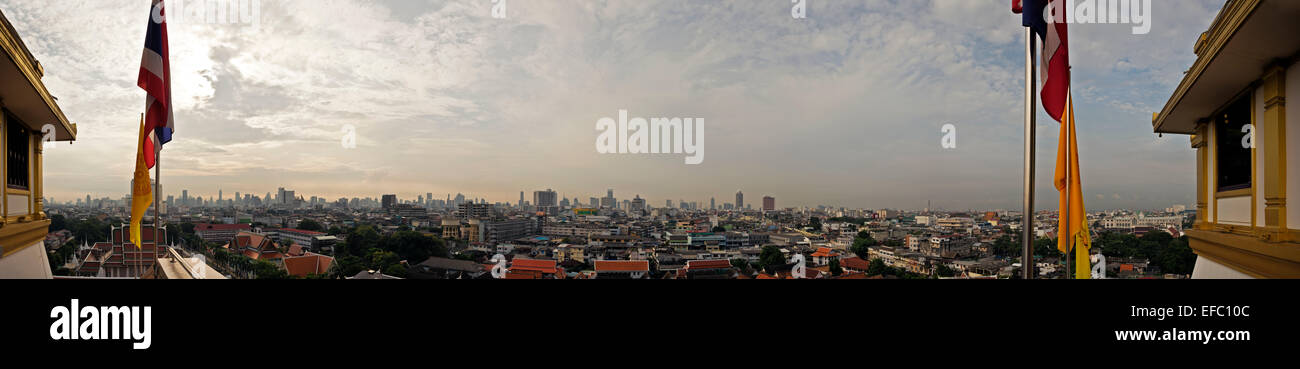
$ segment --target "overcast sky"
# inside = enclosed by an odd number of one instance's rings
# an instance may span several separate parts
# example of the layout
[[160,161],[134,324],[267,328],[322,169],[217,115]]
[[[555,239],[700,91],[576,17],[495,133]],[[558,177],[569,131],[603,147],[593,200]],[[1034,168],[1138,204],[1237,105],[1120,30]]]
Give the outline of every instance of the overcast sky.
[[[808,19],[792,19],[789,0],[687,1],[616,0],[605,1],[509,0],[506,19],[492,18],[492,0],[452,1],[262,0],[257,25],[188,22],[169,25],[177,134],[162,152],[165,194],[268,193],[282,186],[309,197],[374,197],[391,192],[406,200],[428,192],[516,202],[519,192],[549,188],[584,201],[613,187],[620,199],[639,194],[657,207],[666,199],[726,203],[742,188],[750,202],[773,195],[781,206],[833,206],[920,209],[930,200],[937,209],[1019,209],[1022,177],[1023,28],[1005,0],[868,1],[808,0]],[[1070,35],[1084,187],[1091,209],[1155,208],[1194,203],[1194,157],[1186,136],[1157,137],[1150,128],[1151,113],[1161,108],[1195,57],[1191,47],[1222,5],[1222,0],[1156,1],[1151,33],[1133,36],[1130,25],[1073,25]],[[86,195],[120,197],[128,193],[144,92],[136,87],[149,1],[56,1],[0,0],[1,8],[47,71],[44,81],[79,130],[78,141],[46,149],[46,195],[62,202]],[[595,122],[624,108],[634,117],[704,118],[705,162],[686,166],[683,155],[600,155],[595,150]],[[1054,209],[1056,192],[1051,186],[1058,124],[1039,114],[1039,209]],[[957,126],[957,149],[945,150],[940,144],[944,123]],[[347,124],[356,128],[357,147],[347,150],[341,141]]]

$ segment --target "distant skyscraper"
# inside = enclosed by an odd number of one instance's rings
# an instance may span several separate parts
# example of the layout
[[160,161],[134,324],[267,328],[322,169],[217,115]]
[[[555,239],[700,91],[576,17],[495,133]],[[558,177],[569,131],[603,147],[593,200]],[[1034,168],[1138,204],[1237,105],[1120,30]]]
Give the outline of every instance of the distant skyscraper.
[[543,191],[535,191],[534,194],[534,204],[533,204],[538,212],[544,212],[548,215],[558,215],[559,211],[559,208],[557,200],[557,193],[550,189]]
[[382,196],[382,207],[385,209],[391,208],[397,204],[397,198],[395,194],[386,194]]
[[645,199],[643,199],[638,195],[630,202],[629,210],[635,212],[643,212],[646,206]]
[[614,196],[614,189],[607,189],[607,196],[603,199],[602,199],[600,204],[601,206],[613,209],[619,207],[616,199]]
[[712,198],[711,196],[710,203],[710,210],[716,210],[716,198]]
[[770,196],[765,196],[763,199],[763,206],[762,210],[767,211],[773,211],[775,208],[775,198]]
[[736,194],[736,200],[735,204],[738,210],[739,209],[744,209],[744,207],[743,192],[739,191]]

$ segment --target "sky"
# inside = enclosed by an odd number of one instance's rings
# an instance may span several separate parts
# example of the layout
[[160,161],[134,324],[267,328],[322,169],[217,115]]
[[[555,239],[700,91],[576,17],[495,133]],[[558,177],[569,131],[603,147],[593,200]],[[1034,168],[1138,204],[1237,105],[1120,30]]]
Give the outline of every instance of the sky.
[[[828,205],[859,208],[948,209],[1018,209],[1022,208],[1024,31],[1006,0],[807,0],[807,18],[793,19],[790,0],[689,1],[685,0],[508,0],[504,18],[493,18],[493,0],[439,1],[284,0],[251,2],[257,11],[231,25],[193,16],[169,24],[176,133],[161,155],[164,194],[269,193],[282,186],[308,197],[376,197],[391,192],[406,200],[427,193],[516,202],[520,191],[551,189],[584,202],[612,188],[621,200],[638,194],[657,206],[668,200],[731,202],[739,188],[751,203],[772,195],[780,207]],[[1151,33],[1136,36],[1126,24],[1072,24],[1070,46],[1084,189],[1090,209],[1156,209],[1195,202],[1195,160],[1187,136],[1156,136],[1150,124],[1195,58],[1191,47],[1222,5],[1221,0],[1153,1]],[[79,133],[76,143],[47,143],[45,162],[46,196],[61,202],[89,196],[119,198],[128,194],[144,92],[135,86],[148,18],[148,1],[104,0],[58,1],[0,0],[0,7],[47,72],[43,80]],[[622,110],[632,116],[704,119],[705,162],[686,166],[683,155],[598,154],[596,122]],[[1038,110],[1038,209],[1055,209],[1057,193],[1051,184],[1059,125]],[[956,148],[942,148],[944,124],[956,126]],[[355,131],[355,148],[344,144]]]

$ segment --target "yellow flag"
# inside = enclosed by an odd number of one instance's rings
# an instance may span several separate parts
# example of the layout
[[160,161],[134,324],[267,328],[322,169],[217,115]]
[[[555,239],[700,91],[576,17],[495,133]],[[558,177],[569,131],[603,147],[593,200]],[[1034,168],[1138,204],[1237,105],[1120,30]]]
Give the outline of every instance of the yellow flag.
[[1055,174],[1055,185],[1060,193],[1060,212],[1058,228],[1058,248],[1062,253],[1075,252],[1076,279],[1089,279],[1091,269],[1089,252],[1091,244],[1081,183],[1072,95],[1067,104],[1066,120],[1061,126],[1057,163]]
[[133,180],[132,193],[132,205],[130,229],[130,240],[138,248],[142,248],[141,231],[142,220],[153,199],[152,188],[144,154],[145,142],[148,138],[148,134],[142,118],[140,126],[140,133],[137,145],[137,155]]

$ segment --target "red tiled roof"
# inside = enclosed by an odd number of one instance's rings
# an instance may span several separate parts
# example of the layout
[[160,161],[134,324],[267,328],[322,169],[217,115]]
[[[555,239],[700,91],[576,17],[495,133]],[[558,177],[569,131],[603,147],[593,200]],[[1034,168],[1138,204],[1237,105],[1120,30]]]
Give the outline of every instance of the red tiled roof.
[[200,223],[195,225],[194,229],[196,232],[203,231],[210,231],[251,230],[251,225],[247,224],[216,224]]
[[691,260],[687,262],[686,269],[713,269],[730,268],[731,264],[729,260]]
[[542,279],[546,273],[536,271],[528,270],[512,270],[506,274],[505,279]]
[[301,245],[295,244],[289,247],[288,254],[291,256],[300,256],[304,255],[304,251]]
[[867,261],[859,257],[853,257],[840,260],[841,266],[846,269],[861,270],[866,271],[870,266],[870,262]]
[[535,271],[551,273],[555,271],[557,267],[556,261],[552,260],[524,259],[520,258],[512,261],[510,269],[512,271],[518,270],[525,271]]
[[823,247],[818,249],[818,250],[810,256],[815,257],[819,257],[838,256],[839,254],[831,249],[829,248]]
[[649,262],[645,260],[609,261],[597,260],[599,261],[595,261],[595,272],[647,272],[649,269]]
[[[539,279],[541,274],[552,274],[559,278],[564,278],[565,274],[562,268],[557,267],[557,262],[552,260],[526,259],[518,258],[513,260],[507,274],[508,279]],[[539,274],[537,278],[510,277],[515,274],[524,273]],[[492,265],[489,270],[496,266]]]
[[292,257],[284,259],[284,267],[288,274],[300,277],[306,277],[313,274],[326,274],[335,259],[329,256],[311,253],[304,256]]
[[311,236],[325,235],[327,233],[320,232],[303,230],[299,229],[285,228],[281,228],[276,230],[282,232],[294,233]]

